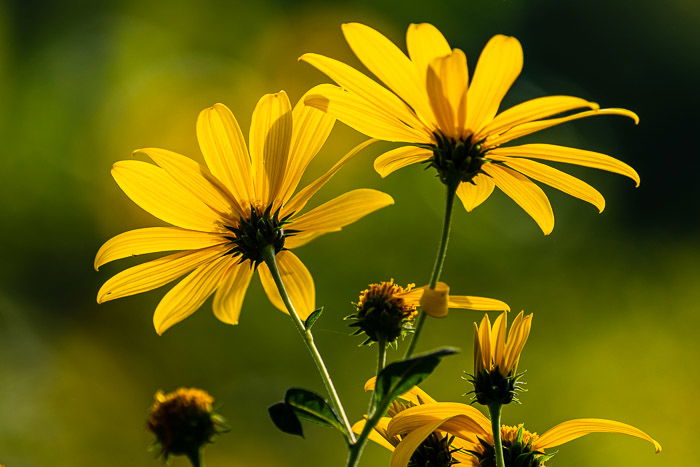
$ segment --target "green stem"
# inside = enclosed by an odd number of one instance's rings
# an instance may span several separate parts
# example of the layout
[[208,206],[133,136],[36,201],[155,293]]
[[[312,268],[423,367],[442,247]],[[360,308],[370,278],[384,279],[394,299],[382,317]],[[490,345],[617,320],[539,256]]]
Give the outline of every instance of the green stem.
[[291,301],[285,286],[282,280],[276,261],[274,247],[270,245],[264,249],[262,253],[263,259],[267,265],[283,301],[317,368],[330,399],[330,403],[346,429],[349,443],[355,443],[355,438],[350,423],[322,357],[315,344],[313,336],[310,329],[307,329],[297,313],[294,306]]
[[187,457],[192,465],[192,467],[204,467],[204,464],[201,455],[201,450],[197,450],[189,454],[187,454]]
[[494,448],[497,467],[505,467],[505,463],[503,453],[503,449],[501,437],[500,422],[502,405],[497,403],[489,405],[489,409],[492,427],[494,443]]
[[[434,289],[441,275],[446,257],[447,248],[450,234],[452,212],[456,191],[459,185],[459,181],[446,184],[447,189],[445,210],[442,230],[442,234],[429,283],[429,288]],[[410,358],[414,351],[426,319],[426,313],[423,311],[418,317],[414,333],[408,348],[404,356],[404,359]]]
[[[384,367],[386,363],[386,340],[381,339],[377,342],[378,350],[378,355],[377,368],[376,375],[377,377]],[[375,400],[375,391],[372,391],[369,406],[368,413],[372,411],[374,406]]]

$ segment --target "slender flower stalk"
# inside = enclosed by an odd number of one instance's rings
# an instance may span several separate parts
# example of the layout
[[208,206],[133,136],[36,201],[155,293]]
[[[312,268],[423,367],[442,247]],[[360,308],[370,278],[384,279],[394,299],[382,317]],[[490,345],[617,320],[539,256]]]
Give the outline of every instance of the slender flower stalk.
[[500,428],[501,424],[501,411],[502,405],[498,403],[495,403],[489,406],[489,411],[491,420],[493,437],[493,446],[495,455],[496,467],[505,467],[505,464],[503,452],[503,447]]
[[292,319],[314,362],[328,394],[333,408],[340,418],[348,433],[350,444],[356,441],[348,418],[323,359],[315,344],[311,330],[306,328],[294,307],[281,276],[277,263],[274,246],[269,245],[263,249],[263,260],[267,265],[279,293],[287,309],[288,313]]

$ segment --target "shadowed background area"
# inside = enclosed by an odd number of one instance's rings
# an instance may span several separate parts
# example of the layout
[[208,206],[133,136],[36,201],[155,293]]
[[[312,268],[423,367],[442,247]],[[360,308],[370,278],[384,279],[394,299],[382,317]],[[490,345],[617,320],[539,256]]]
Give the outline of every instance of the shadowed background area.
[[[139,260],[126,260],[92,271],[93,256],[103,241],[125,230],[161,224],[128,200],[109,175],[110,165],[140,147],[164,147],[201,160],[194,135],[197,112],[218,101],[229,105],[246,133],[253,107],[262,94],[285,88],[295,102],[307,88],[327,78],[295,58],[305,52],[320,52],[360,66],[341,37],[340,23],[357,20],[375,27],[403,47],[407,24],[427,20],[442,30],[452,45],[465,50],[472,71],[481,48],[494,33],[518,36],[525,50],[525,68],[503,106],[549,94],[573,94],[608,106],[632,108],[642,118],[638,128],[624,118],[598,117],[549,130],[528,139],[609,153],[633,165],[643,178],[640,189],[623,177],[587,169],[568,170],[599,188],[608,201],[605,213],[549,188],[557,224],[552,235],[544,237],[531,219],[500,192],[469,215],[458,205],[444,278],[456,293],[496,297],[535,314],[533,331],[521,362],[528,384],[521,405],[505,409],[504,424],[521,423],[540,433],[561,421],[581,417],[613,418],[642,428],[663,444],[664,452],[656,457],[645,442],[617,435],[593,435],[563,446],[550,465],[678,466],[693,463],[697,410],[697,343],[699,284],[697,148],[700,64],[700,5],[690,0],[628,2],[624,1],[360,1],[125,1],[113,2],[15,0],[0,3],[0,130],[4,147],[0,162],[1,263],[0,272],[0,461],[9,467],[158,465],[144,421],[155,390],[197,385],[211,392],[232,429],[206,452],[208,466],[341,466],[345,448],[336,434],[309,425],[305,441],[275,431],[265,411],[290,386],[323,389],[289,319],[270,305],[256,279],[247,296],[239,327],[226,326],[213,318],[210,304],[159,338],[152,328],[152,311],[167,288],[97,306],[94,296],[103,280]],[[353,419],[359,419],[367,403],[361,384],[373,374],[374,348],[359,348],[342,319],[367,283],[394,278],[400,282],[427,282],[439,233],[444,191],[432,173],[413,165],[381,181],[370,165],[382,147],[374,146],[352,162],[319,194],[316,204],[352,188],[371,187],[393,194],[397,203],[338,233],[324,236],[297,251],[316,279],[318,303],[327,309],[316,327],[317,340]],[[423,387],[438,400],[467,402],[463,371],[471,369],[472,324],[480,314],[457,310],[442,320],[429,320],[420,348],[455,345],[464,352],[445,361]],[[307,181],[325,170],[363,137],[340,123],[310,168]],[[362,465],[388,465],[388,452],[370,445]]]

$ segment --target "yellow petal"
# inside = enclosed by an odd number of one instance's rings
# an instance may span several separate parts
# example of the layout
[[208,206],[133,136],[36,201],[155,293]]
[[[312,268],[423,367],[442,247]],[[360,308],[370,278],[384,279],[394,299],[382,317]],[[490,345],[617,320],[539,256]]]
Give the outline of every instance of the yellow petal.
[[481,348],[482,362],[483,368],[487,370],[491,370],[493,357],[493,346],[491,342],[491,324],[487,314],[485,315],[481,322],[478,329],[478,340]]
[[388,39],[380,33],[372,28],[359,23],[347,23],[342,25],[342,29],[347,42],[357,57],[368,69],[414,109],[417,115],[425,122],[431,123],[431,111],[425,91],[423,78],[419,76],[417,69],[405,54]]
[[[474,407],[467,404],[448,402],[439,402],[411,407],[395,415],[387,427],[387,434],[391,437],[411,432],[422,425],[439,420],[443,420],[441,431],[447,431],[463,439],[467,439],[490,434],[490,420]],[[446,423],[446,419],[457,416],[465,418],[454,423]]]
[[308,105],[328,113],[352,128],[370,137],[393,142],[422,143],[429,143],[433,140],[428,132],[415,129],[406,124],[396,116],[388,114],[381,110],[375,102],[367,100],[354,93],[342,89],[336,86],[327,84],[317,86],[315,93],[306,97],[304,103]]
[[225,186],[205,168],[192,159],[167,150],[156,148],[145,148],[134,151],[134,154],[141,153],[146,155],[162,168],[178,183],[220,215],[233,219],[237,219],[243,214],[244,210],[233,197]]
[[429,436],[442,425],[453,417],[449,417],[445,419],[432,420],[418,426],[406,435],[396,447],[392,455],[390,465],[392,467],[408,467],[411,459],[415,451],[425,440]]
[[336,119],[324,112],[304,104],[304,100],[306,96],[316,93],[316,87],[308,91],[295,106],[292,112],[293,127],[289,152],[288,162],[283,183],[280,188],[279,205],[286,203],[295,191],[300,180],[309,163],[313,159],[324,144],[330,134]]
[[374,168],[382,178],[399,169],[412,164],[428,160],[432,158],[432,151],[423,148],[412,146],[404,146],[389,151],[377,157],[374,162]]
[[300,57],[300,60],[308,63],[318,69],[329,77],[341,87],[376,106],[375,112],[379,113],[386,117],[397,118],[411,127],[418,129],[425,129],[425,125],[421,122],[410,108],[394,94],[362,73],[340,61],[317,54],[307,53]]
[[582,108],[599,109],[599,104],[576,97],[560,95],[531,99],[516,105],[500,113],[476,135],[475,140],[479,141],[487,136],[501,133],[519,124],[545,118],[565,112]]
[[449,286],[443,282],[437,282],[434,289],[427,287],[425,287],[420,300],[420,305],[425,313],[436,318],[441,318],[447,316],[448,312],[448,306]]
[[186,318],[197,310],[219,285],[223,274],[226,270],[229,262],[234,261],[230,256],[225,256],[201,265],[176,285],[165,295],[156,308],[153,318],[153,323],[156,331],[160,336],[168,329]]
[[210,232],[216,232],[219,228],[219,216],[187,190],[180,185],[164,170],[152,164],[140,161],[127,160],[116,162],[113,166],[111,173],[118,185],[128,197],[143,209],[159,219],[182,228]]
[[210,170],[218,179],[222,181],[241,206],[247,207],[255,198],[255,193],[253,187],[251,161],[242,132],[234,115],[225,105],[218,103],[213,106],[203,110],[199,115],[196,126],[197,136],[201,151]]
[[466,210],[470,212],[484,202],[493,192],[495,185],[494,181],[490,176],[479,173],[469,182],[462,182],[458,187],[456,193]]
[[503,364],[501,368],[502,373],[506,376],[510,373],[515,373],[521,353],[529,336],[532,319],[532,313],[524,317],[521,311],[514,321],[508,334]]
[[[369,434],[368,438],[372,441],[392,451],[394,450],[394,446],[385,439],[381,434],[377,432],[375,427]],[[353,432],[359,435],[362,431],[366,424],[366,420],[361,420],[352,425]],[[388,424],[389,417],[382,417],[379,422],[385,425]]]
[[174,280],[204,263],[210,262],[216,258],[225,254],[228,248],[227,246],[213,246],[205,249],[176,253],[129,268],[117,274],[104,283],[98,292],[97,297],[97,302],[102,303],[119,298],[152,290]]
[[550,234],[554,226],[554,217],[551,206],[548,199],[542,190],[525,176],[511,169],[493,164],[485,164],[482,169],[495,180],[494,181],[499,188],[519,205],[535,220],[542,230],[545,235]]
[[544,130],[544,129],[578,119],[601,115],[616,115],[630,117],[637,125],[639,118],[635,113],[625,109],[610,108],[608,109],[600,109],[585,111],[568,116],[559,118],[540,120],[523,123],[513,127],[509,130],[499,135],[495,135],[487,138],[484,144],[486,148],[496,147],[514,139],[530,134]]
[[493,156],[493,160],[499,160],[504,162],[508,166],[512,168],[526,176],[546,184],[562,191],[570,195],[590,203],[594,205],[600,213],[604,210],[605,204],[605,200],[601,193],[591,186],[577,178],[559,170],[540,163],[523,158],[512,158]]
[[170,227],[154,227],[133,230],[122,233],[105,242],[96,254],[94,264],[95,270],[109,262],[131,256],[157,252],[183,250],[194,250],[228,242],[225,238],[215,234]]
[[[312,276],[296,255],[289,251],[281,251],[276,256],[277,263],[284,284],[291,301],[299,317],[304,321],[315,309],[315,290]],[[261,263],[258,269],[261,282],[268,298],[275,307],[284,312],[288,312],[268,268],[265,263]]]
[[653,444],[656,453],[661,452],[662,448],[660,444],[644,432],[630,425],[615,421],[603,419],[587,418],[589,419],[577,419],[564,422],[552,428],[541,435],[538,440],[534,443],[533,448],[538,450],[550,448],[558,446],[570,441],[591,433],[615,433],[624,434],[645,440]]
[[450,295],[449,297],[448,304],[449,308],[455,308],[486,311],[499,311],[510,310],[509,306],[505,302],[495,299],[483,297]]
[[452,50],[449,44],[440,31],[432,25],[428,23],[421,23],[419,24],[412,24],[408,27],[407,32],[406,40],[408,52],[411,59],[418,71],[419,76],[425,80],[428,66],[435,58],[442,57],[451,54]]
[[299,191],[282,209],[282,216],[301,211],[313,195],[331,178],[339,171],[342,166],[364,149],[378,140],[374,139],[369,139],[357,145],[340,159],[336,164],[323,175]]
[[293,249],[298,248],[310,242],[316,238],[328,232],[312,232],[305,232],[292,234],[287,236],[285,240],[285,248],[289,249]]
[[216,292],[213,303],[213,307],[214,315],[221,321],[228,324],[237,325],[244,298],[254,271],[254,269],[248,261],[239,263],[233,261],[229,265],[222,278],[221,285]]
[[387,194],[373,189],[356,189],[339,196],[302,215],[289,224],[289,228],[304,232],[308,231],[327,232],[337,231],[376,210],[394,203],[393,198]]
[[479,133],[480,129],[491,121],[497,112],[502,100],[520,73],[523,65],[523,54],[521,44],[516,38],[502,35],[497,35],[490,39],[480,55],[468,93],[467,106],[467,126],[474,134]]
[[250,153],[252,161],[255,190],[258,201],[265,205],[274,200],[283,181],[288,158],[293,124],[291,105],[287,95],[283,90],[277,93],[264,95],[258,102],[252,115],[249,139]]
[[562,146],[546,144],[528,144],[518,146],[498,148],[489,151],[488,156],[518,157],[544,160],[567,163],[604,170],[626,176],[634,180],[637,186],[639,186],[640,180],[639,176],[633,168],[626,164],[610,156],[600,153]]
[[465,135],[466,131],[467,93],[468,77],[466,57],[461,50],[455,49],[450,55],[436,58],[431,62],[427,71],[426,85],[431,107],[441,130],[444,135],[459,139]]
[[504,312],[498,316],[493,325],[491,337],[494,344],[494,361],[499,367],[502,365],[505,351],[507,319],[507,313]]
[[473,347],[474,367],[474,374],[477,375],[483,370],[485,369],[483,364],[484,360],[479,339],[480,334],[479,330],[479,326],[475,323],[473,323],[474,329]]
[[[412,388],[405,393],[397,397],[398,398],[411,403],[416,406],[424,404],[433,403],[437,402],[433,398],[424,391],[417,386],[413,386]],[[376,377],[372,377],[366,382],[364,386],[364,390],[367,391],[374,390],[376,383]]]

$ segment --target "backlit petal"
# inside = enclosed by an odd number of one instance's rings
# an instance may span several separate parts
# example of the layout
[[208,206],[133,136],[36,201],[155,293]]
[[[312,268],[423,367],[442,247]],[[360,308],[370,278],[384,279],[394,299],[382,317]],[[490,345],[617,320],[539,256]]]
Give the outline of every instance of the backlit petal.
[[215,234],[170,227],[153,227],[128,231],[118,235],[105,242],[96,254],[94,265],[96,270],[103,265],[112,261],[132,256],[156,252],[200,249],[227,242],[225,238]]
[[[431,403],[435,403],[436,401],[424,391],[417,386],[413,386],[412,388],[402,395],[398,396],[398,398],[411,403],[415,405],[419,405]],[[372,377],[366,382],[364,386],[364,390],[367,391],[374,390],[376,382],[376,377]]]
[[505,302],[495,299],[483,297],[450,295],[448,302],[448,306],[451,308],[455,308],[486,311],[499,311],[510,310],[510,307]]
[[232,261],[228,266],[222,277],[220,287],[218,288],[214,297],[213,306],[214,315],[221,321],[228,324],[237,325],[244,298],[254,271],[254,269],[248,260],[240,263]]
[[[315,290],[312,276],[296,255],[289,251],[281,251],[276,256],[277,263],[284,284],[291,301],[294,306],[299,317],[304,321],[315,309]],[[269,299],[274,306],[283,312],[288,313],[287,309],[280,295],[270,272],[266,264],[262,262],[258,268],[261,283]]]
[[637,125],[639,118],[635,113],[625,109],[610,108],[608,109],[599,109],[586,111],[574,114],[569,116],[551,119],[539,120],[520,124],[501,134],[488,137],[483,145],[487,148],[496,147],[514,139],[530,134],[561,124],[578,119],[602,115],[616,115],[630,117]]
[[[368,435],[368,439],[392,451],[394,450],[394,446],[385,439],[382,435],[375,430],[377,429],[372,429]],[[361,420],[352,425],[353,432],[359,435],[362,431],[366,424],[366,420]],[[388,423],[388,417],[383,417],[384,423]]]
[[560,95],[542,97],[529,100],[516,105],[496,115],[494,119],[485,126],[482,129],[475,138],[478,141],[489,135],[497,134],[510,129],[514,126],[523,123],[541,119],[565,112],[582,108],[599,109],[599,104],[576,97]]
[[205,168],[195,161],[189,158],[165,149],[153,148],[145,148],[134,151],[134,154],[141,153],[146,155],[167,172],[172,178],[213,210],[223,216],[233,219],[240,217],[244,210],[233,197],[226,187]]
[[152,164],[140,161],[126,160],[116,162],[113,166],[111,173],[118,185],[128,197],[143,209],[159,219],[182,228],[210,232],[219,231],[220,217],[191,193],[174,180],[166,171]]
[[426,85],[431,107],[441,130],[444,135],[458,139],[462,138],[466,132],[467,93],[468,77],[466,57],[461,50],[455,49],[450,55],[436,58],[431,62],[427,71]]
[[432,420],[418,426],[407,434],[395,448],[391,458],[390,467],[408,467],[411,459],[415,451],[424,441],[430,435],[452,417],[444,419]]
[[404,146],[389,151],[377,157],[374,162],[374,168],[382,178],[399,169],[412,164],[428,160],[432,157],[432,151],[423,148],[412,146]]
[[153,323],[156,331],[160,336],[168,329],[186,318],[196,311],[213,292],[218,287],[229,262],[234,260],[229,256],[223,256],[201,265],[177,284],[165,295],[156,308],[153,318]]
[[523,158],[510,158],[493,156],[493,160],[501,160],[508,166],[523,174],[528,177],[546,184],[577,198],[593,204],[601,213],[604,209],[605,205],[605,200],[601,193],[591,186],[577,178],[559,170],[543,164]]
[[187,273],[200,265],[211,261],[226,253],[228,246],[213,246],[205,249],[176,253],[129,268],[117,274],[104,283],[97,295],[97,302],[102,303],[119,298],[152,290],[168,283]]
[[523,65],[523,54],[521,44],[516,38],[503,35],[497,35],[490,39],[480,55],[468,93],[467,110],[467,127],[474,133],[479,133],[480,129],[491,121],[497,112],[502,100],[520,73]]
[[336,86],[328,84],[316,86],[316,93],[305,98],[305,104],[329,113],[336,118],[354,129],[370,137],[393,142],[424,143],[431,143],[431,138],[427,132],[414,129],[403,122],[396,116],[387,114],[381,110],[375,102],[367,100],[354,93],[346,91]]
[[626,176],[634,180],[637,186],[639,186],[640,180],[639,176],[633,168],[623,162],[605,154],[562,146],[546,144],[528,144],[524,145],[498,148],[488,151],[488,157],[494,156],[517,157],[536,159],[567,163],[604,170]]
[[314,231],[329,232],[339,230],[343,227],[356,221],[374,211],[394,203],[393,198],[387,194],[373,189],[356,189],[339,196],[302,215],[289,224],[289,228],[302,231]]
[[493,164],[485,164],[482,169],[495,180],[494,181],[499,188],[519,205],[535,220],[546,236],[553,230],[554,224],[554,217],[551,206],[548,199],[542,190],[525,176],[511,169]]
[[425,424],[440,420],[444,423],[446,419],[457,416],[465,418],[454,423],[444,424],[441,430],[449,432],[463,439],[468,439],[479,436],[490,434],[490,420],[474,407],[468,404],[449,402],[439,402],[410,407],[394,416],[387,429],[389,436],[401,435],[412,431]]
[[408,27],[407,32],[406,40],[409,56],[419,72],[419,77],[425,78],[428,66],[435,58],[442,57],[451,54],[452,50],[449,44],[440,31],[434,26],[428,23],[422,23],[418,24],[412,24]]
[[653,444],[657,454],[663,449],[660,444],[644,432],[630,425],[615,421],[603,419],[588,418],[586,419],[577,419],[564,422],[554,427],[542,434],[532,447],[535,449],[545,449],[555,447],[588,434],[593,433],[615,433],[624,434],[645,440]]
[[216,104],[200,112],[196,126],[199,145],[208,167],[215,176],[224,183],[241,206],[249,206],[251,201],[255,199],[255,195],[253,187],[251,161],[243,135],[236,119],[232,112],[224,104]]
[[493,192],[495,185],[494,181],[490,176],[479,173],[469,182],[462,182],[458,187],[456,193],[466,210],[470,212],[484,202]]
[[254,110],[251,121],[249,141],[250,154],[252,161],[255,190],[258,201],[265,205],[274,200],[283,181],[288,158],[293,125],[291,105],[287,95],[283,90],[277,93],[264,95],[258,102]]
[[437,282],[434,288],[426,287],[423,288],[423,293],[420,299],[420,305],[424,312],[433,317],[440,318],[447,316],[448,312],[449,285],[443,282]]

